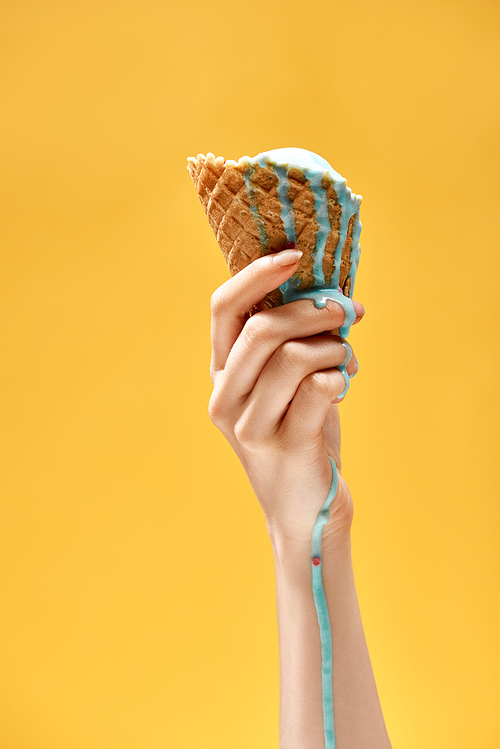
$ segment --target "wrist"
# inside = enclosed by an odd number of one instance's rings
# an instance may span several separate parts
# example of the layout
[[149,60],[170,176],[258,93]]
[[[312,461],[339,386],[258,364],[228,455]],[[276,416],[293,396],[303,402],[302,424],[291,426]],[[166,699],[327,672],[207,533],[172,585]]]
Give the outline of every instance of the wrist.
[[[312,529],[307,533],[291,533],[289,528],[277,527],[268,528],[277,572],[281,572],[286,577],[291,575],[294,579],[305,578],[309,581],[311,573],[311,555]],[[350,556],[351,545],[350,540],[350,531],[345,529],[338,533],[331,531],[328,522],[323,531],[321,546],[321,553],[323,566],[336,566]]]
[[[313,530],[317,516],[316,512],[305,522],[304,515],[300,518],[279,518],[266,516],[266,523],[276,561],[292,564],[296,560],[310,560]],[[350,533],[353,516],[353,508],[351,496],[346,483],[339,473],[339,483],[337,492],[330,508],[330,516],[323,529],[321,543],[323,555],[333,556],[336,551],[350,550]]]

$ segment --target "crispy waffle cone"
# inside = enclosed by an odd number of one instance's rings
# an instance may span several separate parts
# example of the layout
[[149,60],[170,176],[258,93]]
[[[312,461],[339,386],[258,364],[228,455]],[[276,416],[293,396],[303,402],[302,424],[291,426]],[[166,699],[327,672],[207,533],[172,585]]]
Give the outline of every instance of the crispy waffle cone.
[[[277,194],[278,178],[271,168],[229,160],[209,154],[188,158],[188,171],[195,185],[201,202],[218,243],[226,259],[231,275],[235,275],[252,261],[264,255],[286,249],[287,239],[281,215],[281,204]],[[292,167],[288,171],[289,187],[289,198],[293,206],[297,248],[303,252],[295,277],[299,290],[314,288],[313,259],[318,229],[313,192],[303,170]],[[326,287],[330,283],[334,269],[334,255],[339,239],[341,209],[332,181],[325,175],[322,184],[326,191],[329,221],[331,229],[326,242],[323,265]],[[339,285],[345,295],[349,296],[352,235],[355,216],[351,216],[342,252]],[[283,295],[278,288],[266,296],[257,309],[263,309],[283,305]],[[252,192],[252,201],[257,210],[252,213],[245,176]]]

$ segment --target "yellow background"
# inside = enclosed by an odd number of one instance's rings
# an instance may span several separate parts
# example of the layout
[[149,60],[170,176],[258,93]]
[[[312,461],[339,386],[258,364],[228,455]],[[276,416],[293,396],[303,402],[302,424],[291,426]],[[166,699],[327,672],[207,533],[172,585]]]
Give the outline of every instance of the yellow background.
[[275,749],[278,745],[278,657],[272,556],[261,513],[236,457],[207,418],[210,295],[228,273],[185,168],[185,157],[209,150],[230,158],[292,144],[320,152],[364,198],[361,264],[355,292],[368,314],[351,335],[361,368],[342,410],[344,471],[355,500],[354,563],[362,612],[386,720],[394,746],[409,749],[490,749],[500,747],[498,555],[499,294],[499,7],[489,0],[403,2],[198,2],[6,0],[1,4],[1,318],[1,487],[0,746],[9,749],[223,749]]

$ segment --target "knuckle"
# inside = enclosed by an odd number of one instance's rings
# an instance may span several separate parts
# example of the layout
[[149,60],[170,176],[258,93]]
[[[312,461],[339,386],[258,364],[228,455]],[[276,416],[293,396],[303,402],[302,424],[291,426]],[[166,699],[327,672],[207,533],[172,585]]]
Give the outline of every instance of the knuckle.
[[271,338],[271,333],[269,320],[264,311],[251,316],[245,324],[243,331],[247,345],[251,348],[258,346],[267,341]]
[[323,339],[325,347],[327,347],[328,355],[329,367],[333,368],[342,364],[346,364],[350,361],[352,354],[352,348],[350,344],[346,339],[342,338],[338,335],[330,334]]
[[277,364],[283,371],[287,373],[291,371],[302,370],[307,362],[306,352],[304,350],[304,346],[298,342],[292,341],[288,341],[281,345],[275,355]]
[[212,295],[210,304],[212,317],[219,317],[227,311],[228,305],[227,294],[224,289],[224,286],[220,286]]
[[212,422],[215,426],[220,427],[225,423],[226,411],[223,404],[222,399],[218,396],[215,390],[210,399],[208,409],[209,417]]
[[327,374],[323,372],[316,372],[310,375],[309,384],[311,390],[318,394],[325,395],[330,395],[332,391],[332,386],[331,377]]
[[327,303],[325,307],[320,309],[320,310],[323,315],[330,323],[332,328],[338,328],[342,323],[345,317],[344,311],[340,304],[336,302]]
[[256,445],[258,441],[258,435],[253,424],[247,419],[242,418],[235,424],[234,431],[235,439],[241,447],[249,448]]
[[334,376],[325,372],[315,372],[306,377],[303,382],[303,386],[307,393],[313,396],[321,396],[333,398],[336,392]]

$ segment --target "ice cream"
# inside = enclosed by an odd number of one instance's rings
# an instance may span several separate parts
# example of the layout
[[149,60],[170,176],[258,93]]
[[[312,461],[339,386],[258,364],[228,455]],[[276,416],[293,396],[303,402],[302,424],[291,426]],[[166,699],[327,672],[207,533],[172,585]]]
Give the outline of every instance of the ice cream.
[[[328,298],[338,302],[345,310],[345,322],[338,332],[345,338],[356,315],[351,301],[360,253],[359,239],[361,228],[359,209],[362,198],[351,191],[343,177],[324,159],[315,153],[299,148],[282,148],[261,153],[254,157],[243,156],[237,161],[216,157],[211,153],[188,158],[188,169],[232,276],[260,256],[294,246],[303,252],[297,271],[291,279],[265,297],[258,309],[267,308],[304,298],[311,298],[318,307],[325,306]],[[340,368],[346,382],[346,393],[349,383],[344,364]]]
[[338,289],[351,299],[359,256],[359,238],[361,227],[359,216],[360,197],[351,192],[344,179],[320,156],[300,148],[283,148],[262,153],[252,158],[245,155],[236,162],[209,154],[188,158],[188,168],[210,223],[233,275],[259,256],[284,249],[293,244],[304,253],[296,275],[267,301],[267,306],[274,306],[293,299],[303,291],[310,289]]

